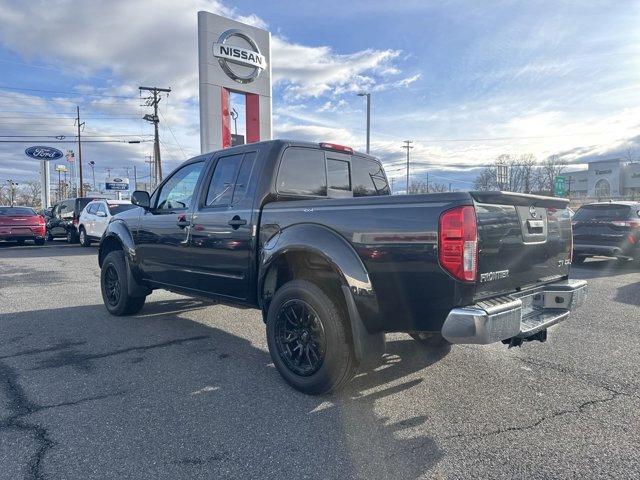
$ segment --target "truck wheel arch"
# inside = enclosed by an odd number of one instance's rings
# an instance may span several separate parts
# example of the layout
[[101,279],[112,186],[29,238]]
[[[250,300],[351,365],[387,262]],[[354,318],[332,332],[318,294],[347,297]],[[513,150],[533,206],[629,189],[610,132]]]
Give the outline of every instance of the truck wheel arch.
[[366,320],[361,317],[359,305],[364,302],[377,309],[377,300],[366,268],[351,245],[337,233],[326,227],[315,224],[297,224],[283,230],[267,241],[261,251],[258,287],[258,297],[262,310],[266,314],[271,297],[286,282],[295,278],[304,278],[319,284],[338,298],[350,322],[353,344],[356,356],[360,364],[369,364],[378,359],[384,351],[384,333],[370,333],[366,326]]

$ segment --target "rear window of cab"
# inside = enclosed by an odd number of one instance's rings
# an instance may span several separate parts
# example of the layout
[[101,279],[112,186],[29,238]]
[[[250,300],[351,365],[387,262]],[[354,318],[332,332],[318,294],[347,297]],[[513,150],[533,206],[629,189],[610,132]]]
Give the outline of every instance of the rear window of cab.
[[276,187],[278,193],[282,194],[300,196],[331,197],[334,191],[343,197],[345,193],[351,193],[352,197],[390,195],[387,179],[381,165],[376,161],[355,155],[335,154],[329,151],[305,147],[288,147],[283,153],[278,172]]

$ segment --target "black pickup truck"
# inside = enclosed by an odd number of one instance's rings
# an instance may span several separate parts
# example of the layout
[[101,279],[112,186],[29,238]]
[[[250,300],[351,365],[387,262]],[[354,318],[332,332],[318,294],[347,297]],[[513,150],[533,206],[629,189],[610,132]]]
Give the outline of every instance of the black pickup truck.
[[105,306],[114,316],[138,313],[151,291],[159,288],[262,311],[270,353],[277,369],[291,386],[306,393],[319,394],[338,389],[360,368],[373,365],[383,353],[385,332],[409,332],[422,346],[435,347],[450,343],[486,344],[501,341],[513,346],[528,340],[545,340],[547,328],[563,320],[585,300],[586,282],[569,280],[572,234],[566,200],[501,192],[461,192],[392,197],[379,160],[338,145],[275,140],[244,145],[202,155],[183,163],[151,194],[136,190],[131,201],[140,207],[113,217],[100,243],[101,288]]

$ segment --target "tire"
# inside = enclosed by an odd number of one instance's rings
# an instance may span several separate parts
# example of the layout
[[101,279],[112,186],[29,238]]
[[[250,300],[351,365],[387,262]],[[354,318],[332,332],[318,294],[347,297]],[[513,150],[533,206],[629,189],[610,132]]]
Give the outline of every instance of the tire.
[[440,333],[422,332],[416,332],[409,334],[414,340],[422,346],[429,349],[437,350],[450,349],[452,344],[446,340]]
[[117,316],[124,316],[138,313],[142,308],[147,297],[132,297],[128,292],[128,283],[127,266],[122,249],[110,252],[103,261],[101,271],[101,290],[103,301],[110,314]]
[[34,241],[35,245],[40,246],[46,245],[45,244],[45,239],[35,239]]
[[67,234],[66,239],[67,239],[67,243],[72,244],[78,243],[77,242],[77,235],[73,232],[71,230],[67,230]]
[[587,257],[583,255],[574,255],[572,260],[572,264],[576,264],[578,265],[583,264]]
[[24,245],[25,241],[24,239],[18,239],[20,240],[16,240],[16,244],[19,246]]
[[81,227],[79,233],[79,241],[81,246],[84,247],[88,247],[91,245],[91,241],[88,237],[86,233],[85,227]]
[[293,280],[282,286],[273,297],[267,313],[267,340],[270,354],[276,368],[287,383],[295,389],[306,394],[319,395],[338,390],[354,376],[357,365],[350,339],[349,328],[346,316],[338,304],[328,296],[316,285],[306,280]]
[[53,235],[49,232],[47,230],[46,241],[51,242],[55,241],[54,240],[54,239]]

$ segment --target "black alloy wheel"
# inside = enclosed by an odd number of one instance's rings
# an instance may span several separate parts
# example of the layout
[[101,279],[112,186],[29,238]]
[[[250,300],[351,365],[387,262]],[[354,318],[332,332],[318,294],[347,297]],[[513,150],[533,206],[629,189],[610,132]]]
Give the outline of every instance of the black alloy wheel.
[[317,372],[323,365],[326,348],[326,339],[324,329],[317,313],[310,304],[301,299],[291,299],[282,305],[277,315],[275,325],[275,337],[278,354],[288,369],[297,375],[304,376],[310,376]]
[[105,269],[103,286],[105,298],[110,306],[116,307],[120,301],[121,287],[118,273],[114,265],[111,264]]
[[147,296],[132,296],[129,290],[130,274],[123,250],[117,250],[109,253],[102,262],[100,278],[101,278],[101,291],[104,304],[108,311],[113,315],[119,316],[135,314],[142,309]]

